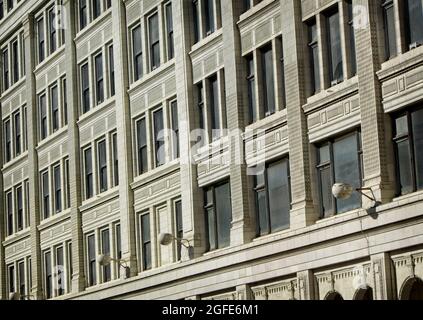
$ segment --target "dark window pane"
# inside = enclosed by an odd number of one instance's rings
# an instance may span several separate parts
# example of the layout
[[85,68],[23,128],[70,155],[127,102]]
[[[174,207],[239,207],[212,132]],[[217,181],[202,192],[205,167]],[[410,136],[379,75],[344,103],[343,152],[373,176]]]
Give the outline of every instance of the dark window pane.
[[248,105],[249,109],[250,123],[254,123],[257,119],[256,102],[255,79],[254,60],[254,59],[252,55],[247,58],[247,73],[248,95]]
[[45,139],[47,137],[48,131],[47,116],[46,101],[46,97],[47,96],[43,95],[39,97],[39,103],[40,123],[40,136],[41,140]]
[[348,13],[349,35],[349,43],[350,47],[349,49],[350,55],[351,71],[352,75],[356,75],[357,71],[356,52],[355,33],[354,22],[353,7],[352,0],[347,0]]
[[56,292],[57,296],[60,296],[64,294],[65,285],[64,272],[64,254],[63,247],[60,247],[56,249],[56,271],[55,269],[56,275]]
[[214,12],[213,3],[215,1],[211,0],[204,0],[205,21],[205,30],[207,35],[213,33],[215,30]]
[[339,83],[343,80],[343,76],[342,53],[341,44],[340,29],[339,16],[338,12],[336,12],[327,17],[328,39],[329,64],[330,70],[330,79],[333,84]]
[[38,62],[41,63],[45,58],[45,44],[44,25],[44,19],[41,19],[37,21],[37,27],[38,47]]
[[407,140],[397,142],[397,157],[399,174],[400,190],[401,194],[405,194],[413,192],[414,188],[413,183],[412,170],[410,150],[409,140]]
[[6,200],[7,216],[7,235],[9,236],[13,234],[14,232],[13,212],[13,205],[12,192],[8,192],[6,196]]
[[114,186],[120,185],[119,184],[119,166],[118,151],[117,138],[117,134],[113,134],[112,139],[113,159],[113,168]]
[[84,150],[85,174],[85,183],[86,199],[90,199],[93,195],[93,181],[92,160],[92,153],[91,148]]
[[101,53],[100,55],[96,56],[95,59],[95,74],[96,80],[95,78],[96,84],[96,100],[97,104],[103,103],[104,99],[104,88],[103,67],[103,61]]
[[171,102],[171,114],[172,120],[173,140],[173,154],[175,159],[179,158],[180,154],[179,135],[179,133],[178,106],[176,101],[172,101],[174,102]]
[[200,39],[200,16],[201,16],[199,12],[199,0],[193,0],[193,11],[194,29],[194,41],[195,43],[199,41]]
[[174,40],[173,23],[172,8],[172,4],[170,1],[170,3],[166,5],[166,17],[167,37],[167,45],[168,59],[172,59],[174,56]]
[[313,94],[320,91],[320,74],[319,59],[319,55],[318,50],[319,52],[317,33],[317,26],[315,22],[308,26],[309,40],[309,49],[311,72],[312,83],[311,84],[311,93]]
[[95,19],[100,16],[101,12],[101,0],[94,0],[92,1],[93,5],[92,3],[93,13],[93,19]]
[[[335,142],[333,145],[334,167],[335,179],[334,183],[348,183],[354,188],[361,188],[361,181],[359,167],[358,150],[357,135],[352,135]],[[360,207],[361,201],[361,195],[357,192],[352,194],[351,198],[344,200],[337,200],[337,212],[340,213],[346,212]]]
[[142,58],[142,54],[141,33],[141,28],[142,27],[138,26],[132,30],[132,35],[133,57],[133,61],[134,77],[134,81],[136,81],[141,78],[143,71]]
[[113,46],[110,46],[109,49],[109,71],[110,91],[110,95],[113,96],[115,95],[115,76],[114,61],[114,57]]
[[6,163],[10,161],[12,156],[12,149],[11,134],[11,130],[10,121],[8,120],[4,122],[5,148],[5,153],[4,151]]
[[165,162],[165,157],[164,136],[163,110],[159,110],[153,113],[154,129],[155,152],[156,160],[156,165],[157,167],[163,165]]
[[275,94],[274,83],[273,60],[272,47],[267,47],[261,50],[262,58],[263,83],[264,101],[265,106],[264,107],[264,112],[265,116],[269,116],[275,112]]
[[42,185],[43,203],[43,207],[44,219],[47,219],[50,215],[50,203],[49,184],[49,176],[48,172],[46,172],[42,174]]
[[393,5],[393,1],[387,1],[384,7],[384,18],[385,40],[385,44],[386,60],[396,56],[397,52],[396,36],[395,19],[395,14]]
[[320,169],[320,186],[322,205],[322,209],[323,217],[327,217],[333,214],[334,209],[333,205],[332,186],[332,180],[331,176],[330,167],[326,167],[328,168],[324,168]]
[[[184,234],[183,227],[182,207],[182,205],[181,201],[179,201],[175,203],[175,215],[177,238],[179,239],[183,239],[184,237],[183,232]],[[182,248],[181,241],[177,241],[177,260],[181,260],[181,250]]]
[[12,83],[16,83],[19,79],[19,60],[18,43],[16,40],[12,45],[12,62],[13,74]]
[[[216,130],[221,129],[220,120],[219,94],[219,86],[218,82],[217,77],[213,77],[209,79],[210,89],[210,106],[211,124],[211,128],[212,130]],[[220,136],[216,133],[214,133],[213,137],[217,137],[215,135]]]
[[218,247],[222,248],[226,247],[230,245],[230,232],[232,220],[231,202],[230,187],[229,183],[226,183],[215,188],[215,193],[216,205],[215,203],[216,210],[218,241]]
[[98,143],[98,160],[99,178],[100,192],[103,192],[107,191],[108,187],[107,172],[107,160],[106,145],[106,141],[102,141]]
[[55,192],[54,194],[55,210],[56,213],[61,212],[62,208],[62,201],[61,196],[62,198],[61,181],[61,174],[60,167],[58,166],[54,168],[54,186]]
[[143,269],[146,270],[151,269],[152,265],[151,256],[151,247],[150,226],[150,216],[149,214],[145,214],[141,216],[141,229],[142,247]]
[[217,249],[216,229],[216,223],[215,212],[212,208],[207,210],[206,211],[207,216],[208,234],[208,242],[209,250],[213,250]]
[[[105,255],[110,256],[110,238],[109,231],[108,229],[106,230],[102,230],[101,233],[101,247],[102,251],[101,253]],[[111,266],[110,264],[102,267],[103,271],[103,282],[107,282],[111,280]]]
[[157,13],[152,16],[148,19],[149,29],[150,53],[151,70],[152,69],[153,70],[160,66],[160,51],[159,34],[158,15]]
[[51,89],[51,99],[52,125],[53,131],[57,131],[58,130],[60,125],[59,114],[58,95],[58,90],[57,86],[56,86]]
[[3,91],[7,90],[9,87],[9,65],[8,50],[4,50],[2,55],[3,73]]
[[16,200],[17,218],[17,227],[18,231],[24,230],[23,229],[23,197],[22,188],[20,187],[16,189]]
[[18,113],[14,115],[14,130],[15,148],[15,155],[18,156],[20,155],[22,150],[21,145],[21,120],[20,113]]
[[56,16],[55,11],[55,7],[53,7],[48,13],[48,18],[49,38],[49,42],[50,54],[56,51],[57,46],[56,33],[56,27],[55,23]]
[[416,184],[418,189],[423,189],[423,132],[423,109],[418,110],[412,113],[412,125],[414,141],[414,145],[416,173]]
[[260,183],[262,184],[259,188],[260,181],[259,183],[259,179],[256,179],[258,187],[256,187],[261,189],[256,190],[256,202],[258,218],[258,235],[262,236],[270,233],[270,226],[269,215],[267,207],[267,201],[266,190],[263,185],[264,181]]
[[22,295],[20,296],[25,296],[26,294],[25,275],[25,266],[24,262],[20,262],[18,265],[18,277],[19,289],[19,293]]
[[46,287],[45,290],[46,298],[48,299],[52,298],[52,292],[53,286],[52,277],[53,279],[52,271],[51,254],[50,252],[46,252],[44,256],[45,277],[45,283]]
[[85,113],[89,111],[90,107],[90,96],[89,79],[89,75],[88,64],[84,64],[81,68],[81,81],[82,101],[82,109],[83,113]]
[[408,41],[411,48],[415,44],[419,45],[423,43],[423,5],[422,0],[407,0],[408,14],[408,20],[407,18],[408,23],[407,28],[408,26]]
[[137,141],[138,147],[137,145],[138,151],[138,173],[139,175],[143,173],[147,172],[148,168],[147,155],[147,149],[146,128],[145,119],[143,118],[137,122]]
[[9,293],[14,293],[15,291],[15,271],[14,266],[9,266],[8,269],[8,273]]
[[80,30],[84,29],[86,26],[88,21],[87,12],[87,0],[79,0],[79,16],[80,26]]
[[87,239],[88,269],[88,282],[90,286],[96,285],[97,281],[96,264],[96,256],[95,239],[94,235],[91,235],[87,237]]

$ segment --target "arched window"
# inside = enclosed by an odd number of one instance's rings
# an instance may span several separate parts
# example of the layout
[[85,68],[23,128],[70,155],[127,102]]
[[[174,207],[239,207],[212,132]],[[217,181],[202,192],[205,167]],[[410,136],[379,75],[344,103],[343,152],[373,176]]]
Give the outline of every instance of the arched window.
[[414,277],[407,280],[402,287],[401,291],[400,292],[400,300],[423,300],[423,281],[416,277]]
[[366,288],[361,288],[357,290],[354,296],[354,299],[352,300],[373,300],[373,292],[372,288],[368,287]]
[[338,292],[334,291],[329,293],[328,293],[325,298],[324,300],[340,301],[345,299],[343,299],[343,298]]

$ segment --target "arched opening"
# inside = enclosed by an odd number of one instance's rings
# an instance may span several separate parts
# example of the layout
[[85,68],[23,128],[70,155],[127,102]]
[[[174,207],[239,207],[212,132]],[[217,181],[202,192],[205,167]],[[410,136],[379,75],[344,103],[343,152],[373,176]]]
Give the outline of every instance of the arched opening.
[[344,300],[343,298],[338,292],[334,291],[329,293],[328,293],[325,298],[324,300],[339,301]]
[[373,292],[372,288],[368,287],[366,288],[362,288],[357,290],[354,296],[354,299],[352,300],[360,300],[369,301],[373,300]]
[[400,300],[423,300],[423,281],[417,277],[413,277],[413,278],[408,279],[404,284],[401,290],[400,295]]

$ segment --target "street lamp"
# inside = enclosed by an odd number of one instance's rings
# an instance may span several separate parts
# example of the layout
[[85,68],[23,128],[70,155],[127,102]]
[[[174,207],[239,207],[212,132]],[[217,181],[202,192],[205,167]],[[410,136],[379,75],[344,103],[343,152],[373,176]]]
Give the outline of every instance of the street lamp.
[[159,236],[159,242],[162,246],[166,246],[170,245],[173,241],[176,241],[186,248],[188,251],[189,258],[193,257],[192,256],[192,252],[193,248],[191,245],[189,240],[181,238],[174,237],[172,234],[168,233],[161,233]]
[[104,254],[100,254],[97,258],[97,262],[101,265],[99,266],[108,266],[110,265],[112,261],[118,263],[120,267],[122,267],[125,271],[125,278],[129,278],[130,276],[130,268],[128,265],[126,260],[122,259],[118,259],[114,258],[109,255]]
[[[375,198],[375,196],[372,189],[370,188],[354,188],[350,185],[346,183],[337,183],[333,185],[332,189],[332,193],[335,198],[341,200],[347,200],[352,196],[353,192],[357,192],[359,193],[370,200],[374,203],[372,207],[370,208],[374,208],[377,207],[380,203]],[[364,193],[363,191],[370,191],[372,195],[372,197]]]

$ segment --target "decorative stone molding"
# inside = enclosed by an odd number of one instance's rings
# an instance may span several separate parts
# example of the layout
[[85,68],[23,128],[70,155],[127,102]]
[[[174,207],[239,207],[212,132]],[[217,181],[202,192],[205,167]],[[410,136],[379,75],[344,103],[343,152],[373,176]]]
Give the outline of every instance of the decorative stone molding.
[[395,272],[396,287],[398,296],[399,298],[401,289],[407,280],[415,277],[419,278],[423,280],[423,251],[419,252],[414,252],[395,256],[391,257],[392,259],[393,265]]
[[254,300],[298,300],[299,298],[298,282],[296,278],[292,279],[279,282],[253,287],[251,289],[253,293]]
[[212,300],[227,301],[236,300],[237,296],[237,293],[235,292],[229,292],[231,293],[227,293],[213,296],[202,297],[202,300]]

